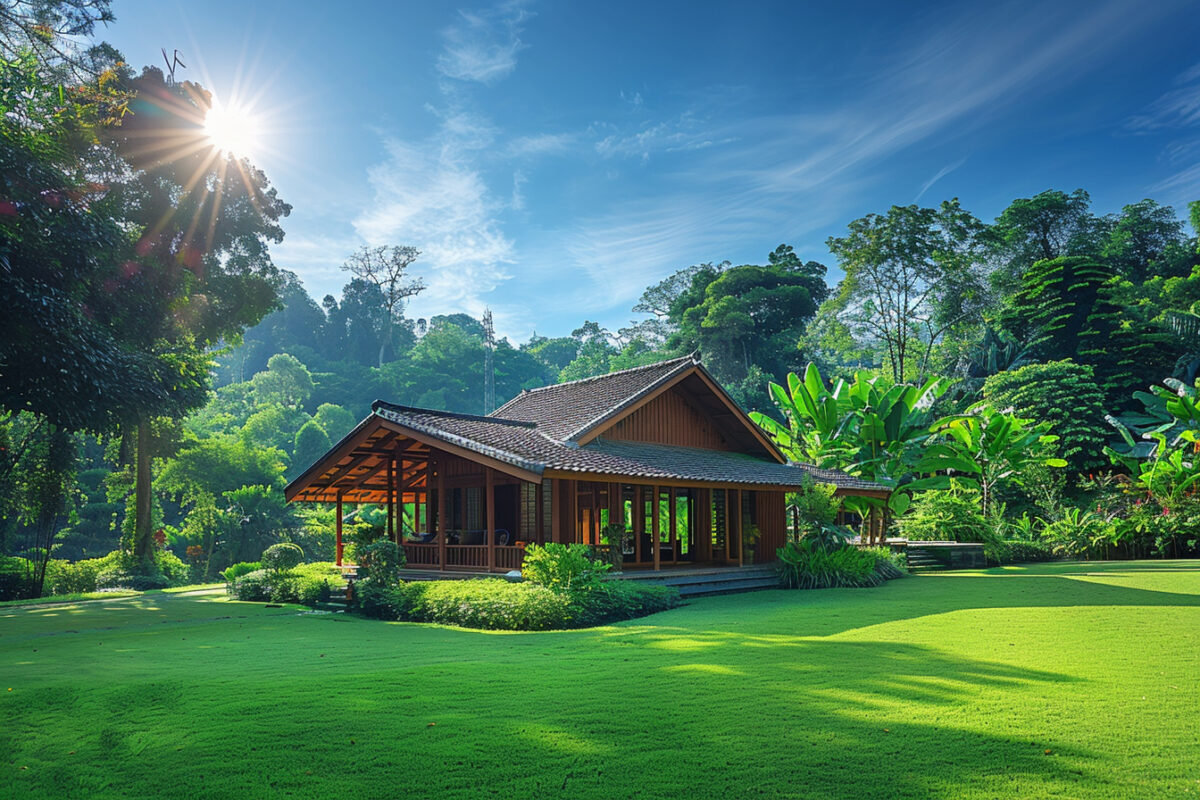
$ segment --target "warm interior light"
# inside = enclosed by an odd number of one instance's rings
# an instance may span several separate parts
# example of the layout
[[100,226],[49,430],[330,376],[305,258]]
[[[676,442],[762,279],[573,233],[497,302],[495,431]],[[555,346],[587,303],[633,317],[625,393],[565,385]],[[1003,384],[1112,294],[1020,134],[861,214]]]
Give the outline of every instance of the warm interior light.
[[215,100],[204,118],[204,132],[210,144],[224,154],[240,157],[250,156],[258,143],[259,129],[257,121],[248,109],[223,104]]

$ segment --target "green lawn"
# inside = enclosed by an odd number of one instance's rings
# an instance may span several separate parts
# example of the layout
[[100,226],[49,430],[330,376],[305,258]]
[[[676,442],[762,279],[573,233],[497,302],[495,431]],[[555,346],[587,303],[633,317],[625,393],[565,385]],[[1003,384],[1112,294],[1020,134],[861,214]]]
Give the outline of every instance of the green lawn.
[[0,796],[17,798],[498,797],[714,797],[940,797],[1197,798],[1200,789],[1200,564],[1191,561],[1036,566],[908,578],[872,590],[776,591],[706,599],[648,619],[601,629],[555,633],[490,633],[357,619],[225,601],[221,596],[161,594],[72,606],[0,609]]

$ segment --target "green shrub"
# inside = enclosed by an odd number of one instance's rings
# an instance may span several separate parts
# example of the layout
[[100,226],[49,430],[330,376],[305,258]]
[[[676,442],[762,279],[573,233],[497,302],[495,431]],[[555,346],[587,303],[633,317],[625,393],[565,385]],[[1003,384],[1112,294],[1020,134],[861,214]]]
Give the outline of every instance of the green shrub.
[[785,588],[811,589],[820,588],[860,588],[877,586],[890,579],[903,576],[904,571],[891,553],[883,548],[862,548],[846,545],[833,549],[825,549],[816,539],[806,538],[796,542],[789,542],[777,550],[779,561],[778,569],[781,585]]
[[583,544],[569,544],[551,543],[543,546],[529,545],[526,550],[522,571],[522,575],[528,582],[554,590],[569,591],[574,587],[580,588],[598,583],[606,573],[612,570],[612,564],[595,558],[592,548]]
[[335,585],[341,583],[341,570],[335,563],[318,562],[300,565],[288,571],[260,569],[237,577],[229,586],[229,594],[237,600],[250,601],[290,602],[310,606],[329,598]]
[[36,591],[32,578],[33,571],[32,565],[27,559],[15,557],[0,556],[0,600],[6,600],[23,599],[33,597]]
[[1007,540],[1003,543],[1007,546],[1007,560],[1001,563],[1018,563],[1041,562],[1056,560],[1057,556],[1054,552],[1053,548],[1048,542],[1021,540]]
[[652,585],[630,580],[611,579],[602,581],[585,589],[568,592],[572,613],[571,627],[590,627],[616,621],[638,618],[679,606],[680,600],[678,590],[673,587]]
[[916,493],[908,512],[896,522],[904,538],[913,541],[936,541],[985,542],[994,538],[991,524],[982,512],[979,491],[955,486],[949,489],[932,490]]
[[510,630],[543,630],[587,627],[611,621],[634,618],[674,607],[680,602],[678,592],[671,587],[649,586],[622,580],[605,581],[569,592],[558,591],[530,582],[513,583],[502,579],[490,578],[474,580],[416,581],[400,584],[383,593],[386,598],[374,606],[372,615],[387,619],[436,623],[471,628]]
[[298,566],[303,562],[304,556],[303,550],[297,545],[292,543],[280,543],[269,547],[262,553],[261,562],[265,570],[276,572],[282,572],[290,570]]
[[227,583],[232,583],[245,574],[263,569],[261,562],[240,562],[234,564],[222,571],[221,575]]
[[360,610],[371,616],[379,616],[390,602],[391,592],[400,582],[400,571],[407,564],[404,550],[388,539],[377,539],[360,545],[357,554],[357,579],[354,586],[354,599]]
[[97,590],[114,589],[131,589],[137,591],[145,591],[168,588],[172,585],[166,575],[156,572],[140,572],[128,570],[120,567],[105,569],[97,574]]
[[103,558],[71,562],[63,560],[51,561],[47,569],[45,595],[59,595],[94,592],[97,588],[97,578],[101,568],[108,565]]
[[408,619],[473,628],[515,630],[543,630],[566,627],[570,616],[570,601],[566,595],[542,586],[526,583],[513,583],[500,579],[411,582],[395,591],[405,597],[399,607],[404,608]]
[[156,551],[150,564],[142,563],[129,552],[115,551],[98,560],[94,590],[120,588],[141,591],[166,588],[185,584],[189,579],[189,567],[170,551]]

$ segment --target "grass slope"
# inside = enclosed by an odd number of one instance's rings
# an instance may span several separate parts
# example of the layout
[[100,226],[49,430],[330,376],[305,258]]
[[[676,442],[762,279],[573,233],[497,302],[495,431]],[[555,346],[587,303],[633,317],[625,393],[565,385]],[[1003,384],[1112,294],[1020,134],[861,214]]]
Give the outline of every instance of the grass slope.
[[1195,561],[1037,566],[909,578],[872,590],[778,591],[705,599],[651,618],[600,629],[555,633],[491,633],[308,614],[203,596],[157,595],[75,606],[0,609],[0,796],[17,798],[500,797],[876,798],[891,797],[1195,797],[1200,787],[1194,743],[1200,738],[1200,567]]

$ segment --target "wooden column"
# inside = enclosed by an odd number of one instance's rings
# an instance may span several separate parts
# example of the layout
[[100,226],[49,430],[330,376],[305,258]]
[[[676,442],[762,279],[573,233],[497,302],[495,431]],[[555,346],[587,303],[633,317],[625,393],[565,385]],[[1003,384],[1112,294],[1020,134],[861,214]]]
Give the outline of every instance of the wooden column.
[[336,564],[341,567],[343,560],[343,502],[342,491],[338,491],[336,499]]
[[566,528],[565,532],[568,537],[567,541],[571,543],[575,543],[579,541],[578,504],[578,480],[571,480],[566,482],[568,496],[566,505],[568,510],[569,516],[566,522]]
[[562,531],[561,508],[562,500],[561,496],[563,485],[567,482],[557,479],[553,479],[550,488],[550,515],[551,521],[550,542],[561,542]]
[[[727,534],[727,548],[732,545],[736,547],[736,561],[739,566],[743,566],[742,525],[742,517],[741,490],[735,489],[727,493],[727,508],[728,529]],[[734,534],[736,530],[736,541],[734,541]]]
[[652,517],[652,530],[651,541],[653,552],[653,567],[656,571],[660,569],[661,550],[660,541],[660,512],[661,496],[660,487],[656,485],[651,487],[652,495],[651,509]]
[[667,492],[668,494],[668,509],[669,541],[672,551],[672,561],[678,561],[679,555],[677,521],[677,499],[675,487],[669,487]]
[[435,467],[437,473],[436,477],[437,493],[437,516],[436,520],[438,533],[439,555],[439,568],[446,569],[447,526],[447,510],[444,471],[444,465],[438,462]]
[[540,545],[545,545],[544,535],[545,537],[544,522],[545,518],[544,501],[544,489],[543,482],[539,481],[535,486],[535,508],[536,512],[535,529],[536,542]]
[[633,524],[635,543],[635,561],[639,564],[643,562],[643,547],[642,538],[645,527],[645,506],[643,488],[639,485],[634,485]]
[[493,468],[485,466],[486,512],[486,524],[488,572],[495,571],[495,489]]
[[388,454],[387,479],[387,533],[388,537],[391,541],[396,542],[394,519],[395,515],[395,460],[394,455]]

